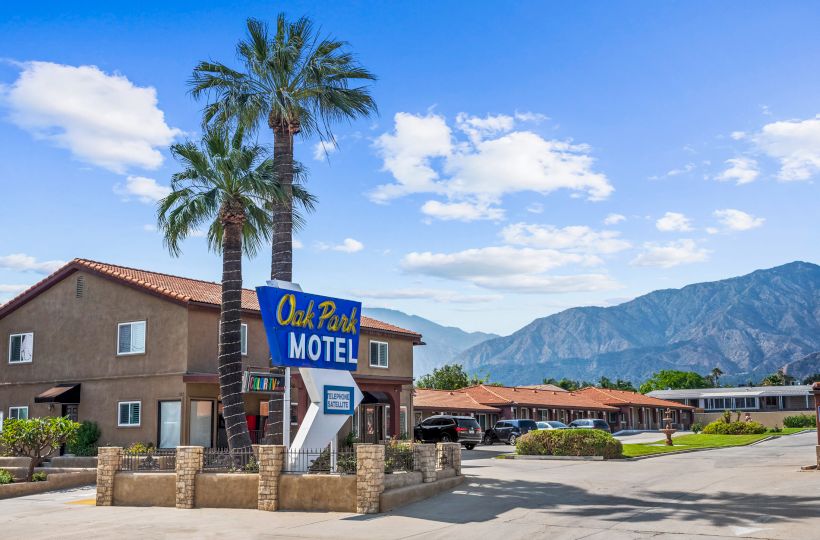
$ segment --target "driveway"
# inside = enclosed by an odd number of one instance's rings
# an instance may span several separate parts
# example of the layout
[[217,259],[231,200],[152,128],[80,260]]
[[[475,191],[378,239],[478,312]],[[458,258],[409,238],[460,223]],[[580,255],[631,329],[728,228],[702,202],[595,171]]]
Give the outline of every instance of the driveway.
[[0,537],[5,539],[170,538],[349,538],[376,539],[421,538],[586,539],[609,540],[640,538],[734,538],[741,537],[790,539],[817,538],[820,527],[820,472],[800,472],[798,467],[814,462],[816,434],[808,433],[779,439],[752,446],[659,457],[632,462],[500,461],[490,456],[509,449],[499,445],[484,450],[464,451],[464,471],[469,478],[458,490],[375,517],[336,513],[261,512],[249,510],[142,508],[98,508],[88,504],[94,493],[90,488],[0,501]]

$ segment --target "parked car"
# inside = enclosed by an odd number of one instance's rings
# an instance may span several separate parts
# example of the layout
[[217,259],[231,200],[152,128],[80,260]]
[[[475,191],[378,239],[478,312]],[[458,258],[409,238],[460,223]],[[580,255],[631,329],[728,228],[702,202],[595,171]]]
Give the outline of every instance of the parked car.
[[536,422],[538,430],[568,429],[568,426],[562,422],[558,421],[540,421]]
[[538,429],[536,422],[532,420],[520,419],[499,420],[494,427],[486,430],[483,440],[484,444],[491,445],[497,442],[505,442],[503,443],[514,445],[518,437],[532,430]]
[[414,436],[415,440],[427,443],[436,442],[460,442],[467,450],[472,450],[483,438],[482,430],[475,418],[447,415],[436,415],[426,419],[414,427]]
[[611,432],[610,426],[605,420],[599,419],[578,419],[573,421],[569,424],[569,428],[578,429],[596,429],[608,432]]

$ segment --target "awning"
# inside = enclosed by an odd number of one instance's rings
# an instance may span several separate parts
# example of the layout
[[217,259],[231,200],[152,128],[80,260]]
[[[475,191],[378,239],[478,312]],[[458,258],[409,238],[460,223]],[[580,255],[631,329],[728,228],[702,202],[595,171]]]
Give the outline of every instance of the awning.
[[387,394],[384,392],[372,391],[374,392],[364,391],[363,394],[363,399],[361,404],[390,404],[390,400]]
[[81,384],[68,383],[66,384],[59,384],[38,395],[34,399],[35,403],[53,403],[76,404],[80,403],[80,398]]

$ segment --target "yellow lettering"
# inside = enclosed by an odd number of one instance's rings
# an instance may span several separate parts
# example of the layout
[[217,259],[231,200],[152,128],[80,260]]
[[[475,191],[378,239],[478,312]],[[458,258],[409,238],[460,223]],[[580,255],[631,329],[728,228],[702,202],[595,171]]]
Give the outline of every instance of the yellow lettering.
[[323,326],[325,321],[332,317],[336,309],[335,302],[329,300],[322,302],[318,306],[321,311],[319,316],[318,329],[321,329]]
[[[285,294],[280,301],[277,310],[277,320],[280,326],[286,326],[290,324],[294,317],[295,303],[295,295],[291,294]],[[283,308],[288,307],[288,316],[283,319]]]

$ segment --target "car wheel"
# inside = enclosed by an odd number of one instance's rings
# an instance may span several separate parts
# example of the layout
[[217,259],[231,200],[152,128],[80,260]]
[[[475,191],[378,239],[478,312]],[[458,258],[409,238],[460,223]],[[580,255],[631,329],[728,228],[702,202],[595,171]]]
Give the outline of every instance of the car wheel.
[[469,444],[465,444],[465,448],[468,450],[473,450],[475,448],[475,444],[471,444],[473,443]]
[[508,444],[513,445],[515,445],[517,440],[517,439],[516,435],[511,435],[508,441]]
[[483,439],[483,444],[486,445],[493,445],[494,442],[491,435],[487,434],[486,434]]
[[449,435],[445,433],[446,434],[442,434],[440,441],[440,442],[447,443],[445,442],[450,442],[451,440]]

